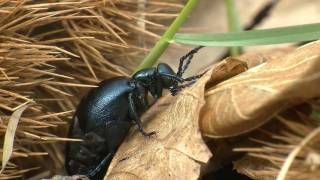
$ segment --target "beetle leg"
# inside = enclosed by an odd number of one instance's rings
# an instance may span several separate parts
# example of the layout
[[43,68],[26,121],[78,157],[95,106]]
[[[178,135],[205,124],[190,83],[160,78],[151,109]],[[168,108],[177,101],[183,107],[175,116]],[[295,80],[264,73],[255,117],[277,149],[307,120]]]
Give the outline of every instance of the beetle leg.
[[161,97],[162,95],[163,90],[163,86],[159,77],[157,75],[156,86],[156,92],[157,98],[156,96],[157,99]]
[[88,174],[86,176],[90,178],[91,178],[97,174],[101,169],[106,167],[108,163],[109,162],[111,161],[114,154],[115,153],[108,153],[108,154],[94,169],[88,172]]
[[149,107],[149,103],[147,97],[148,93],[147,95],[147,91],[145,91],[141,96],[142,105],[144,109],[148,109]]
[[[183,74],[188,67],[188,66],[190,63],[192,59],[194,54],[198,52],[200,49],[204,47],[205,46],[197,46],[197,47],[188,52],[188,53],[180,58],[180,62],[177,74],[177,76],[182,77]],[[186,62],[186,63],[183,62],[187,61]]]
[[[107,146],[108,154],[93,168],[85,175],[90,178],[94,177],[98,173],[102,170],[100,169],[106,168],[108,167],[116,151],[120,145],[123,141],[130,127],[130,122],[126,121],[116,120],[111,120],[106,122],[104,130],[105,130],[105,139],[107,139],[107,141],[100,146],[104,146],[103,145]],[[97,147],[94,148],[97,149]],[[80,147],[83,148],[85,147]]]
[[133,95],[134,94],[130,93],[128,98],[129,102],[129,112],[130,116],[135,123],[137,124],[138,128],[142,135],[146,136],[150,136],[154,134],[155,134],[155,132],[151,132],[149,133],[145,132],[142,126],[139,116],[138,116],[134,101],[133,96]]

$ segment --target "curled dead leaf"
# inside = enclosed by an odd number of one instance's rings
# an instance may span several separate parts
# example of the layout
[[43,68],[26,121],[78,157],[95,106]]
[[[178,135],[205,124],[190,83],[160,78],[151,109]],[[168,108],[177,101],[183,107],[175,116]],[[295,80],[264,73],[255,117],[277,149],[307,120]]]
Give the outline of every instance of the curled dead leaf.
[[214,86],[215,85],[232,77],[245,71],[248,69],[247,63],[238,59],[230,57],[228,57],[223,61],[217,64],[213,67],[210,80],[206,82],[206,89],[207,89]]
[[267,62],[254,67],[243,73],[237,76],[227,80],[209,89],[205,94],[206,104],[202,111],[200,121],[200,127],[206,136],[213,137],[224,137],[235,136],[247,132],[256,128],[268,121],[273,115],[286,108],[295,104],[320,95],[320,42],[318,41],[301,47],[281,58],[267,60]]

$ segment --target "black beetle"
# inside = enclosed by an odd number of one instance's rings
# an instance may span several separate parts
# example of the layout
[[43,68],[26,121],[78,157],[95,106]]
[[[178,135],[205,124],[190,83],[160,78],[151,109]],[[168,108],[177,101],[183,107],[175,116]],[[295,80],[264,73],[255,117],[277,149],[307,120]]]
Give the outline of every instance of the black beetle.
[[195,82],[199,78],[204,74],[193,76],[186,78],[181,78],[190,63],[193,56],[203,46],[199,46],[192,50],[180,59],[180,66],[176,74],[169,65],[162,63],[156,67],[143,69],[135,73],[132,78],[126,77],[118,77],[102,81],[97,88],[91,90],[81,101],[76,111],[71,125],[69,131],[69,137],[83,139],[81,143],[77,142],[67,143],[66,152],[66,169],[69,175],[85,175],[92,179],[102,179],[116,151],[126,136],[129,129],[132,124],[137,124],[139,131],[145,136],[151,136],[154,132],[148,133],[144,131],[141,124],[140,117],[149,107],[147,97],[149,93],[156,99],[162,96],[163,89],[169,89],[173,96],[179,91]]

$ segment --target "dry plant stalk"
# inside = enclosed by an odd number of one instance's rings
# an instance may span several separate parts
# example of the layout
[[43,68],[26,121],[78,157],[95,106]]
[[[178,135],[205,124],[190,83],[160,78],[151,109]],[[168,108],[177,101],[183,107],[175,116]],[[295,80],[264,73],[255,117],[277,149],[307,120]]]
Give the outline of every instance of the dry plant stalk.
[[[32,104],[21,117],[15,136],[14,146],[12,156],[4,172],[0,175],[0,179],[7,179],[21,177],[26,173],[32,170],[34,179],[40,179],[53,174],[63,167],[64,155],[60,144],[52,142],[68,140],[60,136],[65,136],[67,120],[71,118],[74,108],[82,94],[91,87],[95,87],[100,80],[109,78],[113,76],[128,75],[146,52],[150,43],[154,43],[158,36],[158,32],[162,32],[165,27],[162,23],[167,20],[174,18],[181,7],[175,0],[168,0],[164,2],[154,1],[146,1],[144,7],[138,7],[138,1],[118,0],[114,1],[98,0],[89,1],[83,0],[79,1],[69,0],[64,1],[44,0],[40,1],[20,0],[15,1],[5,0],[0,2],[0,121],[0,133],[2,139],[7,126],[8,120],[12,113],[27,103]],[[33,170],[39,167],[37,173]],[[145,37],[139,41],[139,37]]]
[[309,116],[301,112],[297,112],[297,110],[291,109],[291,113],[296,111],[298,116],[277,116],[277,128],[272,129],[265,127],[260,129],[254,136],[258,137],[262,135],[264,138],[252,138],[251,140],[255,142],[255,146],[239,148],[235,148],[235,151],[242,152],[246,152],[246,155],[241,159],[234,163],[237,171],[255,179],[275,179],[279,180],[290,179],[318,179],[319,175],[320,161],[320,149],[319,145],[320,127],[319,119],[312,118]]

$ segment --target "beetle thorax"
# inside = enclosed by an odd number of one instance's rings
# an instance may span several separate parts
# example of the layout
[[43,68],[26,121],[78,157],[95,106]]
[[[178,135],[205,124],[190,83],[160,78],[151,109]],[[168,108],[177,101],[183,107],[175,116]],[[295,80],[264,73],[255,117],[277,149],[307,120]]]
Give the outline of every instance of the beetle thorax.
[[141,70],[135,73],[132,77],[132,79],[134,79],[136,81],[140,82],[143,86],[147,86],[151,85],[154,81],[154,77],[156,72],[156,68],[147,68],[142,70]]

